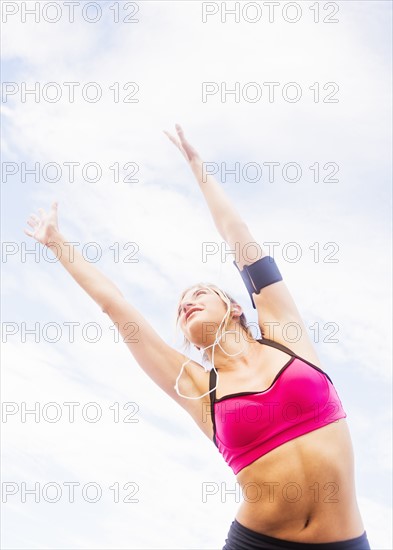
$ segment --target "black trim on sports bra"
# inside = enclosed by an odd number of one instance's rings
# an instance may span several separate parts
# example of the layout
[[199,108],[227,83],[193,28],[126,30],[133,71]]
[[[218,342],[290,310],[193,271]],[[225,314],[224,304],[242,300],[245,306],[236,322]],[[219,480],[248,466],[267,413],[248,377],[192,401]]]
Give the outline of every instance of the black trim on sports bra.
[[279,371],[269,387],[262,391],[250,392],[240,392],[226,395],[216,400],[216,391],[215,387],[217,378],[215,370],[212,368],[209,374],[209,383],[211,411],[211,416],[213,427],[213,442],[217,447],[216,434],[216,429],[214,403],[220,402],[228,398],[249,395],[262,394],[270,389],[288,366],[297,358],[314,368],[326,376],[333,385],[333,383],[329,375],[320,368],[309,361],[296,354],[287,347],[282,344],[266,338],[261,339],[256,339],[259,343],[274,347],[292,356]]
[[[272,382],[269,387],[264,390],[258,391],[252,391],[240,392],[229,394],[226,395],[220,398],[215,398],[215,403],[223,401],[229,398],[242,396],[251,395],[261,394],[266,392],[272,387],[283,372],[296,358],[297,357],[292,356],[288,361],[280,370],[277,374]],[[214,378],[216,378],[216,373],[214,373]]]
[[298,358],[309,365],[318,370],[326,376],[333,385],[333,383],[331,379],[328,374],[319,367],[295,353],[287,347],[279,343],[269,339],[265,338],[261,339],[256,340],[262,344],[265,344],[276,348],[289,354],[294,357]]
[[216,430],[215,415],[214,406],[216,393],[216,389],[212,389],[215,388],[216,382],[216,373],[214,369],[212,368],[209,375],[210,405],[211,403],[211,416],[213,427],[213,441],[216,446],[217,446],[216,437]]

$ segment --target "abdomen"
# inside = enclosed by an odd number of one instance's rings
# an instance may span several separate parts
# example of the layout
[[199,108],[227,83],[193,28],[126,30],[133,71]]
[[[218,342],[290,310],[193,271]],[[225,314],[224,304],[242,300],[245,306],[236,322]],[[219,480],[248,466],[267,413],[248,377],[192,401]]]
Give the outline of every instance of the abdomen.
[[243,502],[235,518],[242,524],[252,530],[271,536],[301,542],[332,542],[356,537],[362,534],[364,530],[356,499],[354,476],[354,462],[352,445],[349,430],[345,419],[341,419],[283,444],[255,461],[238,473],[237,480],[242,489]]

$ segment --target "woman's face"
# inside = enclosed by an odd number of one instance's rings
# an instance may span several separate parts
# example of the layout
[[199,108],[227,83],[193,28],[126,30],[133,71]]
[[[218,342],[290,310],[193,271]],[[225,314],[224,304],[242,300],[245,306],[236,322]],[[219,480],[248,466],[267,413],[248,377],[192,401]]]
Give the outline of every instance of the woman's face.
[[178,318],[179,324],[183,333],[188,340],[199,348],[204,348],[209,345],[214,341],[218,329],[227,311],[227,306],[220,297],[217,292],[207,287],[189,289],[183,297],[178,308]]

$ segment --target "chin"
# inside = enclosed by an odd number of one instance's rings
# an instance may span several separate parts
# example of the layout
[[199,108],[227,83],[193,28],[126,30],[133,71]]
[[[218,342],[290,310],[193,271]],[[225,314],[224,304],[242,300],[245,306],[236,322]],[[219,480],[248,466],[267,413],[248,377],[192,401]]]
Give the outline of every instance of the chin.
[[214,319],[208,318],[205,314],[205,310],[201,310],[193,315],[191,315],[184,325],[183,330],[184,335],[194,346],[205,347],[214,339],[221,322],[223,318]]

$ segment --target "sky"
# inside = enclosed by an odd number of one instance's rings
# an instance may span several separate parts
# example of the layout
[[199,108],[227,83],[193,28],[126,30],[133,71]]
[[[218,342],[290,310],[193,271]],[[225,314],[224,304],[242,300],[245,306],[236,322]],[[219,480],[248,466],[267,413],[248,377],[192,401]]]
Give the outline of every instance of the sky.
[[[181,351],[182,337],[175,329],[176,304],[183,289],[200,281],[212,282],[231,293],[242,305],[249,323],[257,323],[256,312],[189,167],[162,131],[181,123],[190,142],[216,171],[215,176],[263,249],[277,242],[273,255],[303,318],[325,370],[330,374],[346,411],[354,450],[357,500],[372,549],[392,549],[391,440],[392,401],[391,340],[391,80],[392,4],[388,1],[282,2],[270,15],[265,2],[240,4],[238,21],[227,12],[235,2],[164,1],[74,3],[74,16],[63,2],[40,2],[35,16],[24,13],[34,2],[2,2],[2,138],[1,227],[2,365],[2,547],[9,549],[204,549],[221,547],[240,504],[233,472],[190,416],[145,374],[122,341],[110,320],[45,248],[23,233],[28,216],[58,200],[59,229],[136,306],[167,343]],[[273,177],[268,176],[270,163],[277,163]],[[190,349],[190,357],[200,361],[200,355]],[[74,101],[70,100],[71,81],[74,85]],[[35,87],[36,96],[23,93]]]

